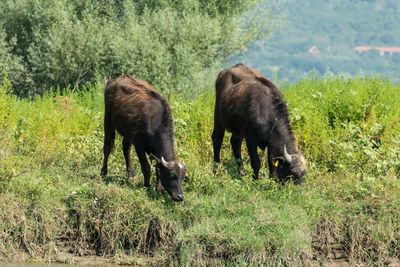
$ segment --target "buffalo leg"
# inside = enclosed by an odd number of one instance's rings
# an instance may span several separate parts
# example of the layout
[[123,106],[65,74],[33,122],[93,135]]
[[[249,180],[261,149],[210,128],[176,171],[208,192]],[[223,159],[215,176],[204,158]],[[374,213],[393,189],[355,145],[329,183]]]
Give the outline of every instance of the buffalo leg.
[[104,127],[104,133],[105,131],[103,150],[104,157],[103,162],[103,166],[101,170],[101,175],[103,176],[107,176],[108,172],[108,168],[107,166],[108,162],[108,158],[110,154],[112,148],[114,144],[115,136],[115,130],[113,126],[112,125],[110,116],[106,113],[105,112]]
[[138,141],[140,142],[135,142],[135,147],[138,158],[140,162],[141,168],[144,178],[144,186],[150,189],[150,166],[147,159],[143,145],[142,146],[143,142]]
[[128,177],[131,178],[133,177],[133,173],[131,161],[131,153],[130,155],[131,147],[131,143],[128,138],[124,137],[123,140],[122,145],[123,143],[123,153],[125,158],[127,173],[128,173]]
[[276,162],[273,162],[273,155],[269,153],[268,154],[268,160],[269,170],[269,174],[270,178],[277,177],[276,166],[273,164]]
[[235,158],[239,168],[243,166],[241,151],[242,139],[243,141],[243,139],[232,134],[232,136],[230,140],[233,152]]
[[157,168],[156,167],[156,172],[157,182],[156,189],[157,193],[162,193],[163,189],[162,185],[159,171],[161,171]]
[[220,163],[220,150],[221,148],[224,135],[225,129],[220,129],[216,127],[215,126],[212,135],[213,146],[214,154],[214,161],[218,163],[219,161]]
[[247,136],[246,139],[246,143],[248,150],[250,156],[251,164],[254,174],[254,179],[258,180],[258,176],[261,165],[257,150],[257,146],[256,139],[254,136]]

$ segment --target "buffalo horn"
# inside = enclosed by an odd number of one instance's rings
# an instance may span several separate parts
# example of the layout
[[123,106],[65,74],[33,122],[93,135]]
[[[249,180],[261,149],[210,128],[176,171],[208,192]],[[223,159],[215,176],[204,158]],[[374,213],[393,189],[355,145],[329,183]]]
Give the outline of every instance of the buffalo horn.
[[283,155],[285,160],[290,164],[292,163],[292,156],[288,153],[286,148],[286,144],[284,144],[284,150]]
[[162,156],[161,158],[161,164],[166,168],[172,168],[174,166],[174,162],[167,162]]

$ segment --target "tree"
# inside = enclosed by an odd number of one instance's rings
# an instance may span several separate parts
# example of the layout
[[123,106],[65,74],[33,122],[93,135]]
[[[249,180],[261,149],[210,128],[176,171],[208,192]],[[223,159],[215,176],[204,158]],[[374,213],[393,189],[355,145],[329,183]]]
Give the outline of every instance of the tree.
[[[26,74],[22,59],[18,56],[11,53],[12,46],[7,43],[5,39],[5,34],[0,31],[0,85],[3,84],[3,77],[12,76],[14,85],[20,88],[26,85],[20,81],[23,81],[23,79],[28,85],[30,81],[29,77],[26,77]],[[15,39],[11,39],[9,43],[15,43]]]
[[56,86],[77,88],[80,84],[94,81],[100,78],[114,78],[124,72],[146,80],[164,93],[183,93],[187,95],[199,90],[202,86],[198,79],[204,79],[212,68],[222,63],[226,57],[257,39],[267,36],[274,27],[278,16],[273,7],[259,6],[260,0],[230,0],[226,1],[186,0],[111,0],[45,0],[41,1],[29,0],[3,0],[0,6],[0,25],[11,56],[20,58],[24,67],[20,76],[25,77],[23,83],[17,83],[12,74],[8,77],[13,83],[14,92],[22,96],[31,96],[42,93]]

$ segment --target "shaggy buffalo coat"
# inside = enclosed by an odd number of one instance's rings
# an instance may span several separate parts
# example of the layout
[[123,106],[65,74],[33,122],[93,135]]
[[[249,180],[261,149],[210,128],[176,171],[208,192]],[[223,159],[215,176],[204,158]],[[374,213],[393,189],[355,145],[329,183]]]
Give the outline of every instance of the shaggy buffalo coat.
[[295,144],[290,124],[287,106],[279,89],[270,81],[257,72],[242,64],[238,64],[220,72],[216,81],[216,97],[214,117],[214,129],[212,135],[215,162],[220,162],[220,150],[225,130],[232,132],[231,143],[234,156],[240,166],[242,165],[241,146],[243,139],[245,139],[248,150],[255,179],[257,180],[261,164],[257,151],[257,147],[263,149],[268,148],[268,163],[271,177],[279,177],[282,181],[292,177],[296,184],[300,184],[305,173],[305,161]]
[[186,169],[185,165],[178,162],[175,155],[174,149],[173,120],[171,110],[169,105],[165,98],[163,97],[148,84],[144,81],[132,77],[128,75],[124,75],[116,79],[108,82],[104,92],[105,96],[105,105],[104,128],[105,133],[103,150],[104,154],[104,160],[101,173],[103,176],[107,175],[107,161],[113,145],[115,137],[115,129],[123,138],[123,149],[128,175],[133,178],[133,173],[130,154],[131,145],[134,145],[140,163],[144,178],[144,185],[149,188],[150,186],[150,167],[145,153],[150,154],[150,158],[156,161],[157,190],[161,191],[163,186],[170,194],[174,200],[179,201],[183,200],[183,196],[181,183],[185,175]]

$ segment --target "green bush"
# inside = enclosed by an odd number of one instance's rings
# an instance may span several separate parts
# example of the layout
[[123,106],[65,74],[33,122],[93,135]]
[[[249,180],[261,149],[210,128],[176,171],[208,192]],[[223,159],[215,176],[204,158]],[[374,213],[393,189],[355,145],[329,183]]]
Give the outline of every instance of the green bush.
[[[395,148],[400,126],[398,119],[400,115],[398,87],[393,85],[387,80],[364,78],[347,79],[336,77],[332,77],[324,79],[306,79],[298,82],[297,86],[291,84],[285,94],[290,102],[292,122],[294,128],[301,132],[300,145],[305,147],[305,150],[311,153],[314,162],[331,169],[340,168],[350,168],[354,166],[365,166],[367,162],[373,166],[379,166],[380,162],[385,165],[388,159],[385,155],[391,148]],[[398,162],[397,158],[391,156],[389,161]]]
[[[258,38],[266,35],[275,26],[272,22],[277,16],[271,12],[272,7],[252,10],[252,20],[246,20],[242,17],[259,4],[260,0],[203,1],[199,0],[181,1],[98,1],[88,0],[84,1],[50,0],[43,1],[23,0],[16,2],[12,0],[4,0],[0,5],[0,67],[16,59],[15,67],[6,67],[15,93],[21,96],[41,95],[51,87],[78,89],[83,84],[101,79],[109,79],[127,73],[147,81],[167,95],[176,94],[189,96],[205,88],[199,81],[215,74],[214,70],[227,56]],[[268,18],[263,15],[269,13]]]

